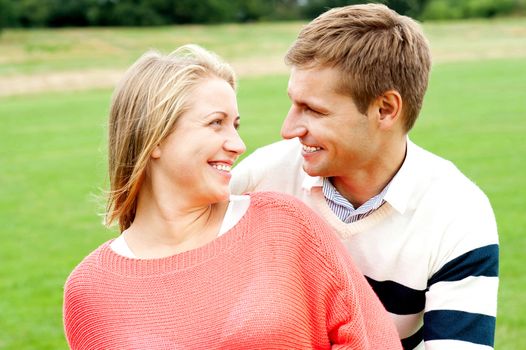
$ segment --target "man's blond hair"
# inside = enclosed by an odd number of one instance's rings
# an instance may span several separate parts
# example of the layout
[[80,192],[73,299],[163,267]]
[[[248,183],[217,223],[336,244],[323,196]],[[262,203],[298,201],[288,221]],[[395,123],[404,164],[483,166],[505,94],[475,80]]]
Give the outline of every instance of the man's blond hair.
[[189,98],[197,84],[208,78],[219,78],[224,80],[235,89],[235,76],[231,67],[214,54],[196,45],[185,45],[166,56],[154,51],[147,52],[130,67],[114,92],[109,118],[108,153],[110,188],[107,203],[105,219],[106,225],[110,225],[113,221],[118,220],[121,231],[127,229],[134,220],[138,194],[153,150],[175,129],[177,119],[187,110]]
[[430,50],[420,25],[410,18],[398,14],[384,5],[376,4],[366,4],[334,8],[324,13],[304,27],[286,55],[287,64],[301,68],[308,68],[318,66],[327,66],[337,68],[341,73],[341,80],[336,84],[338,91],[351,96],[361,113],[365,113],[373,100],[388,90],[395,90],[399,92],[403,102],[402,113],[406,132],[411,129],[420,111],[428,83],[431,60]]

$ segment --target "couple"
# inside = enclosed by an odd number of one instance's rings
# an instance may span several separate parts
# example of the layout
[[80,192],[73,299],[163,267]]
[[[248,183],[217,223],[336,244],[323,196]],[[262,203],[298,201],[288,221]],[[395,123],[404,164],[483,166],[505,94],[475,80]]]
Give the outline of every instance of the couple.
[[93,251],[71,274],[65,286],[64,317],[66,337],[72,349],[402,349],[487,349],[493,346],[497,295],[498,240],[493,212],[485,195],[450,163],[414,145],[407,136],[420,111],[430,68],[430,51],[420,27],[410,19],[399,15],[382,5],[355,5],[330,10],[305,26],[285,57],[291,69],[288,91],[292,105],[281,130],[285,140],[256,151],[230,172],[233,163],[246,149],[236,130],[240,121],[235,94],[235,80],[231,68],[205,49],[187,45],[166,56],[147,52],[129,70],[114,94],[109,123],[109,162],[110,186],[106,223],[118,221],[122,235]]

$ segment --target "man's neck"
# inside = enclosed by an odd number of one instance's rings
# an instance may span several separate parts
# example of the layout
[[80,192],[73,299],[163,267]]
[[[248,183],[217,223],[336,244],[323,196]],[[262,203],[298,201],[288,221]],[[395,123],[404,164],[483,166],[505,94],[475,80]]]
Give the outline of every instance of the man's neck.
[[404,139],[404,143],[399,145],[396,149],[392,149],[392,152],[384,154],[373,162],[371,162],[371,166],[363,169],[353,169],[351,173],[344,176],[335,176],[330,178],[331,182],[340,194],[345,198],[356,208],[357,208],[381,192],[390,182],[396,174],[404,162],[407,147],[407,143]]

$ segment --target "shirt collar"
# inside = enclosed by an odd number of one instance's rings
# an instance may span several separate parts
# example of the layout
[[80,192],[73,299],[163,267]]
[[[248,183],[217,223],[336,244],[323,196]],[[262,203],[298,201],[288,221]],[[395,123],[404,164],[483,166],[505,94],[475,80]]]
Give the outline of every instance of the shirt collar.
[[417,173],[418,162],[417,159],[417,146],[407,138],[406,155],[402,165],[391,181],[388,190],[384,199],[397,211],[401,214],[404,214],[408,206],[415,184],[414,174]]
[[302,184],[302,188],[308,192],[310,192],[311,191],[313,187],[322,187],[323,183],[323,178],[318,176],[313,177],[309,175],[302,169],[300,171],[302,172],[304,176]]

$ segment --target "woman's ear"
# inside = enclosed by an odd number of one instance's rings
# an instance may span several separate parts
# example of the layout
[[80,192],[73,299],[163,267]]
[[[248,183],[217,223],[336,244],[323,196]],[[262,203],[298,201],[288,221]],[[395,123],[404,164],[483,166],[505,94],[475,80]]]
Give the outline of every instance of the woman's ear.
[[378,97],[375,101],[375,105],[377,109],[378,113],[378,122],[381,129],[389,129],[393,127],[401,119],[402,101],[401,95],[398,91],[394,90],[388,90]]
[[158,146],[157,144],[151,154],[151,158],[157,159],[161,157],[161,149],[159,143]]

